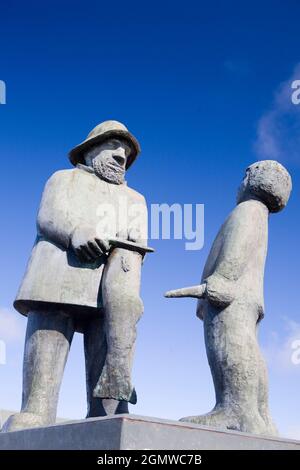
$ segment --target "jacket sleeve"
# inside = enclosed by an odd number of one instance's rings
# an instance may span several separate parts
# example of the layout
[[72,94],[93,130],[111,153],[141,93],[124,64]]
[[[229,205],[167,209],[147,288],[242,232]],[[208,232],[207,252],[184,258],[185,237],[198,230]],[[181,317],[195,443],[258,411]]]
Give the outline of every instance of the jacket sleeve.
[[75,219],[72,214],[72,171],[68,170],[63,170],[57,172],[52,175],[46,184],[40,205],[37,218],[37,228],[38,234],[58,244],[67,249],[69,246],[71,234],[75,228],[74,221]]

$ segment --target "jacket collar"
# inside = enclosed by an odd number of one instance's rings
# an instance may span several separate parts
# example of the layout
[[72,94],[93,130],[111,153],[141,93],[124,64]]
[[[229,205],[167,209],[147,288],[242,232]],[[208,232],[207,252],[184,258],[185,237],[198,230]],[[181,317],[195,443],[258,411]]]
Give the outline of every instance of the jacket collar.
[[83,164],[79,163],[76,166],[76,168],[83,170],[90,173],[95,174],[94,170],[93,168]]

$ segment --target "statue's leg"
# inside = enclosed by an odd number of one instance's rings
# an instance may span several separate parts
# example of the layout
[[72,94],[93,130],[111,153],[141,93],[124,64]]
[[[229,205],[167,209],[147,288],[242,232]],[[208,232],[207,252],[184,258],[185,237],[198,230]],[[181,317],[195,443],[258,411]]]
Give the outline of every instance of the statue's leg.
[[208,305],[204,318],[204,330],[207,355],[213,378],[216,396],[216,407],[206,415],[183,418],[182,420],[228,429],[235,429],[241,431],[260,434],[267,434],[269,430],[261,416],[259,408],[259,390],[261,382],[265,380],[261,370],[262,366],[259,347],[257,342],[256,327],[258,315],[256,309],[244,303],[234,303],[224,310],[220,310]]
[[28,315],[28,320],[25,344],[23,370],[23,386],[22,405],[21,412],[10,417],[5,424],[2,431],[13,431],[25,428],[50,425],[55,423],[59,391],[66,361],[74,332],[74,326],[72,318],[59,311],[31,311]]
[[[259,411],[262,417],[266,424],[267,434],[276,436],[278,435],[278,431],[274,422],[271,416],[269,408],[269,403],[268,376],[266,364],[264,359],[260,351],[258,351],[259,357],[258,355],[258,360],[260,363],[259,374]],[[257,330],[258,328],[259,322],[257,325]]]
[[107,352],[107,347],[104,320],[103,312],[99,312],[99,316],[88,320],[85,324],[83,329],[84,337],[84,342],[86,369],[87,404],[88,405],[87,418],[91,417],[104,416],[113,414],[128,413],[128,402],[124,401],[119,402],[119,401],[112,399],[104,399],[94,396],[93,393],[104,366]]
[[[104,325],[107,348],[107,352],[104,365],[97,384],[94,390],[94,397],[110,400],[105,402],[110,414],[114,407],[119,413],[125,402],[136,403],[136,394],[131,382],[131,374],[136,334],[136,325],[143,311],[143,305],[139,295],[142,257],[139,253],[117,248],[113,250],[109,258],[103,274],[102,283],[102,294],[104,310]],[[117,403],[110,401],[115,399]]]

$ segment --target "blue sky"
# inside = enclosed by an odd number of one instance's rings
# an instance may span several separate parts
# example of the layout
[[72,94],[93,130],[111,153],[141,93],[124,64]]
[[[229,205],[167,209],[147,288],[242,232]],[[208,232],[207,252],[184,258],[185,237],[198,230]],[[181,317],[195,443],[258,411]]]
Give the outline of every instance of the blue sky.
[[[55,170],[70,167],[65,154],[98,123],[107,119],[116,119],[125,123],[140,141],[143,153],[128,173],[128,184],[145,195],[148,203],[205,203],[205,246],[200,252],[185,251],[183,241],[151,241],[157,252],[148,257],[143,270],[142,294],[146,311],[139,324],[134,375],[139,403],[130,409],[133,413],[176,419],[187,415],[208,412],[214,404],[214,393],[204,349],[202,324],[195,316],[195,302],[191,299],[172,301],[163,298],[162,294],[169,289],[198,282],[211,243],[221,223],[234,206],[236,189],[247,165],[260,158],[278,158],[289,170],[293,179],[293,194],[285,211],[271,217],[269,247],[265,283],[266,316],[261,325],[260,341],[268,362],[270,377],[270,400],[272,412],[282,434],[300,438],[300,409],[298,403],[300,388],[300,365],[291,364],[291,341],[300,337],[298,296],[299,236],[299,152],[300,106],[290,105],[288,91],[292,78],[300,79],[299,30],[300,5],[297,1],[205,2],[130,2],[54,1],[1,2],[0,77],[7,84],[7,105],[0,105],[1,203],[0,336],[7,344],[7,365],[0,365],[0,408],[16,409],[20,406],[22,353],[26,321],[13,311],[12,303],[24,271],[35,235],[35,217],[44,183]],[[84,370],[81,336],[77,335],[73,344],[60,396],[59,416],[82,418],[85,412]]]

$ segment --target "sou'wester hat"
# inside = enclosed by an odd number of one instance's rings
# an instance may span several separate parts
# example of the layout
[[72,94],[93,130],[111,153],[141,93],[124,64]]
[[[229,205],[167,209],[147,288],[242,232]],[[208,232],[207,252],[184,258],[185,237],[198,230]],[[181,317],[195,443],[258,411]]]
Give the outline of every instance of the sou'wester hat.
[[69,156],[71,162],[75,167],[78,163],[85,164],[84,153],[86,151],[95,145],[111,138],[122,138],[128,143],[131,149],[131,152],[127,159],[126,166],[126,170],[130,167],[137,157],[140,152],[140,146],[137,140],[122,123],[114,120],[110,120],[102,122],[98,125],[90,132],[85,140],[70,151]]

